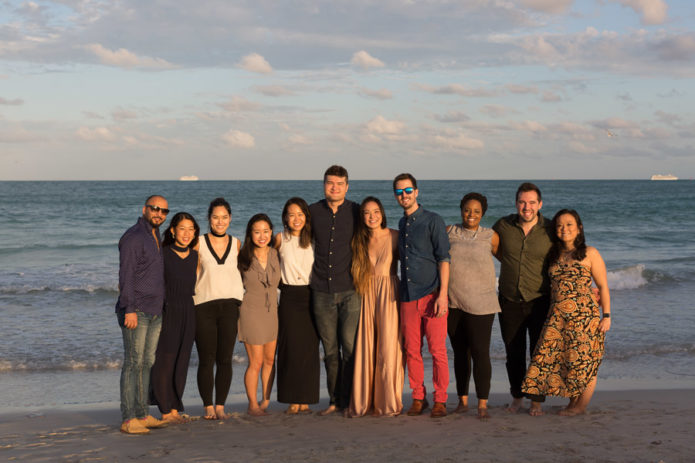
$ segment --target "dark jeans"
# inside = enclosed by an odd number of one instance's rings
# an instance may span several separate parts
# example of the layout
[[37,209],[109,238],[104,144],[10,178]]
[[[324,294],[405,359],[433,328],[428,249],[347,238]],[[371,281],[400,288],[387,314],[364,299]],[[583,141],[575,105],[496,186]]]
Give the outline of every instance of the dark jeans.
[[458,309],[450,309],[447,322],[447,329],[454,354],[454,366],[458,396],[469,396],[469,385],[471,374],[471,359],[473,363],[473,373],[477,398],[487,400],[489,395],[491,375],[491,363],[489,354],[492,325],[494,321],[495,314],[476,315],[467,313]]
[[[510,387],[510,393],[515,398],[521,398],[525,396],[521,391],[521,385],[526,374],[527,362],[526,336],[528,332],[529,344],[529,351],[532,355],[538,341],[549,310],[549,297],[545,296],[530,301],[520,302],[513,302],[499,296],[500,307],[502,311],[499,315],[501,332],[506,352],[506,366]],[[530,399],[541,402],[545,400],[544,396],[525,395]]]
[[[199,358],[197,377],[198,388],[205,407],[213,405],[212,397],[214,385],[215,393],[215,405],[224,405],[230,388],[232,377],[232,357],[236,340],[240,301],[236,299],[220,299],[206,302],[195,306],[196,314],[196,346]],[[214,366],[218,367],[215,374]]]
[[360,315],[361,297],[353,290],[348,291],[330,294],[316,291],[312,291],[313,308],[316,325],[324,350],[324,359],[330,403],[340,408],[345,408],[349,406],[354,368],[353,361],[353,355]]

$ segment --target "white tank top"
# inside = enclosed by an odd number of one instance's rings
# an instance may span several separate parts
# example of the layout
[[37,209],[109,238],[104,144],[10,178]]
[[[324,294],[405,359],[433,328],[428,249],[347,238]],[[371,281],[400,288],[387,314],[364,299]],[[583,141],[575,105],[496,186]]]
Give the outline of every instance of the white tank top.
[[208,233],[201,237],[199,249],[200,270],[195,287],[194,304],[198,305],[213,300],[234,298],[239,300],[243,300],[244,290],[241,275],[237,267],[238,245],[238,239],[230,236],[229,244],[224,254],[220,259],[215,255],[209,242]]
[[302,248],[299,243],[299,237],[282,232],[282,243],[279,252],[282,282],[287,285],[293,285],[300,286],[309,284],[314,260],[314,255],[313,244],[306,248]]

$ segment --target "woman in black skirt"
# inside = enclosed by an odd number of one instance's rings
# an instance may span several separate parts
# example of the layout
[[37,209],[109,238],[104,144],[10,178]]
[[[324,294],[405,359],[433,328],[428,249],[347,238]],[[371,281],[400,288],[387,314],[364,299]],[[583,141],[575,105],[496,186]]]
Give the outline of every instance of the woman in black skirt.
[[180,413],[184,408],[182,401],[192,347],[195,337],[195,316],[193,298],[199,254],[193,248],[198,242],[199,227],[194,218],[188,213],[180,212],[173,217],[163,239],[162,247],[165,275],[166,296],[162,322],[162,327],[151,375],[152,399],[153,404],[157,404],[162,415],[162,420],[172,423],[184,422],[184,418]]
[[294,197],[288,200],[283,209],[282,216],[284,231],[275,236],[275,248],[279,251],[281,272],[281,296],[278,310],[279,328],[277,351],[277,397],[279,402],[289,404],[286,414],[311,413],[308,405],[319,402],[319,380],[320,370],[317,332],[313,321],[311,307],[311,294],[309,285],[314,256],[311,238],[310,215],[307,204],[302,198]]

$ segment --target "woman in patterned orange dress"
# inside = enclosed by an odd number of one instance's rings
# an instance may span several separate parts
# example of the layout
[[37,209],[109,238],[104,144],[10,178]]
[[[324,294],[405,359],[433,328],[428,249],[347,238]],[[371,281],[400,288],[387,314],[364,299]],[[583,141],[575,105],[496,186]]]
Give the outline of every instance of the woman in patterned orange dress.
[[[549,273],[551,280],[551,309],[522,386],[522,391],[527,394],[563,396],[570,399],[568,406],[560,411],[560,415],[571,416],[584,413],[595,389],[598,369],[603,356],[605,334],[610,328],[610,296],[607,281],[605,263],[596,249],[586,245],[581,220],[576,211],[564,209],[556,213],[552,223],[555,231],[554,244],[549,254]],[[598,304],[592,293],[591,284],[592,278],[598,288],[600,301],[603,309],[600,314]]]

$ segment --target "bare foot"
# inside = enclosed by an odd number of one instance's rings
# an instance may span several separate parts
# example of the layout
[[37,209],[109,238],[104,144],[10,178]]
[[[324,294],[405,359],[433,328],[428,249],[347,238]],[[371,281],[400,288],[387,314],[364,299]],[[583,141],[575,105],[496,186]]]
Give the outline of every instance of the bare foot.
[[300,404],[299,407],[298,413],[303,414],[311,414],[312,412],[313,411],[309,408],[308,404]]
[[290,404],[288,408],[286,409],[285,414],[290,415],[295,415],[299,413],[300,409],[298,404]]
[[205,413],[203,417],[204,419],[209,420],[216,420],[217,416],[215,412],[215,407],[211,406],[206,406],[205,409]]
[[490,418],[490,415],[487,408],[486,407],[482,407],[477,409],[477,417],[482,420],[486,420]]
[[464,413],[468,412],[469,408],[468,407],[467,396],[460,396],[459,398],[459,402],[455,410],[454,409],[454,413]]
[[215,411],[216,419],[221,420],[225,420],[230,419],[231,415],[226,413],[223,405],[216,405],[215,407]]
[[541,404],[540,402],[532,402],[531,406],[528,412],[530,416],[540,416],[544,415]]
[[263,400],[260,404],[260,409],[265,411],[269,407],[269,403],[270,401],[266,399],[267,400]]
[[326,416],[334,413],[340,411],[340,409],[335,405],[330,405],[329,407],[319,412],[319,415],[324,416]]
[[507,406],[506,411],[510,413],[518,413],[520,410],[522,406],[523,400],[523,398],[514,398],[511,404]]
[[168,423],[173,424],[177,424],[184,423],[186,420],[180,415],[179,415],[177,410],[172,409],[170,413],[162,414],[162,420],[167,422]]
[[269,415],[269,413],[259,407],[251,408],[250,406],[247,410],[247,414],[251,416],[265,416]]
[[568,408],[570,407],[563,409],[558,412],[558,415],[565,416],[574,416],[581,415],[587,413],[585,412],[587,411],[576,408]]

